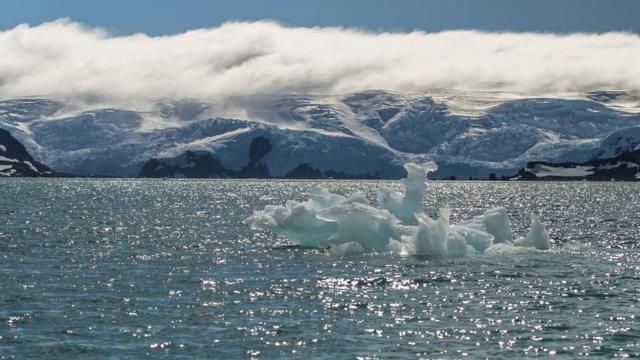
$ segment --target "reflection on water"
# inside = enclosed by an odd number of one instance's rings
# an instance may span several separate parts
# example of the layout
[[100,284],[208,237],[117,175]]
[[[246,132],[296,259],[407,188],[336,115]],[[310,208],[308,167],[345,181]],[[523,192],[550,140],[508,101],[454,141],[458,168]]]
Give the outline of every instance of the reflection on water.
[[[434,218],[441,206],[451,207],[451,222],[458,223],[501,204],[507,208],[516,236],[524,235],[530,223],[527,216],[531,209],[541,210],[554,247],[574,240],[588,243],[591,250],[580,254],[570,252],[505,256],[480,256],[436,261],[385,254],[368,254],[339,260],[323,250],[291,247],[286,240],[264,232],[253,233],[241,221],[267,204],[282,204],[288,199],[304,200],[319,182],[279,181],[168,181],[73,179],[2,179],[0,183],[0,358],[117,358],[142,356],[248,358],[460,357],[502,357],[538,354],[615,356],[640,354],[640,331],[636,318],[640,289],[640,260],[636,242],[640,237],[640,183],[569,183],[431,182],[425,201],[427,213]],[[321,183],[331,191],[344,195],[361,190],[372,203],[379,187],[401,188],[398,182],[335,182]]]

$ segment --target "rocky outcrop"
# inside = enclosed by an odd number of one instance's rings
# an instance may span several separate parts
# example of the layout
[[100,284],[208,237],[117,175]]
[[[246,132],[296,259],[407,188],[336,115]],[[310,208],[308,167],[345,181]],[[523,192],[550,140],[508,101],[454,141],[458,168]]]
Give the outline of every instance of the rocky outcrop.
[[25,147],[6,130],[0,129],[0,177],[21,177],[60,176],[63,175],[55,172],[43,164],[34,160],[30,154],[26,151]]
[[378,174],[348,174],[342,171],[338,172],[330,169],[323,172],[306,163],[300,164],[283,176],[272,176],[264,160],[271,151],[273,147],[270,140],[262,136],[257,136],[251,140],[249,148],[249,161],[241,170],[226,169],[215,156],[209,153],[188,151],[177,157],[165,159],[151,159],[145,163],[139,173],[139,177],[156,178],[275,178],[302,179],[379,179]]
[[520,180],[577,180],[600,181],[640,181],[640,149],[635,151],[625,152],[615,157],[603,159],[596,159],[581,163],[573,163],[569,162],[563,163],[535,162],[529,162],[526,168],[521,169],[516,176],[511,179]]

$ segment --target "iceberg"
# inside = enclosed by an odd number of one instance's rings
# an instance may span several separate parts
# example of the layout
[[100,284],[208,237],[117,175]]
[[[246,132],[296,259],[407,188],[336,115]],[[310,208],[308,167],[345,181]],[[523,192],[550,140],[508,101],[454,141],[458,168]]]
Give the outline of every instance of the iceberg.
[[493,209],[487,211],[482,215],[459,225],[459,227],[464,227],[477,230],[492,235],[493,239],[493,243],[503,243],[513,241],[513,233],[509,219],[505,207],[500,207]]
[[329,251],[333,256],[340,257],[345,257],[363,254],[366,253],[366,249],[361,246],[359,242],[353,241],[344,243],[330,247]]
[[426,193],[426,177],[429,172],[437,170],[437,166],[433,163],[428,163],[423,166],[417,164],[409,163],[403,166],[407,172],[407,177],[401,180],[405,186],[405,190],[404,194],[399,192],[382,189],[378,192],[378,201],[380,209],[386,209],[403,223],[410,225],[417,225],[418,221],[415,214],[420,214],[424,212],[423,203],[423,199]]
[[397,236],[392,226],[396,224],[400,221],[386,210],[382,210],[357,202],[355,203],[338,205],[325,209],[316,215],[322,220],[335,223],[337,227],[336,231],[328,240],[328,245],[333,246],[354,241],[358,243],[365,249],[371,251],[388,251],[389,239]]
[[512,244],[508,243],[500,243],[494,245],[487,249],[484,253],[486,255],[512,255],[534,253],[542,251],[532,247],[520,246],[516,246]]
[[531,247],[535,248],[539,250],[546,250],[550,248],[550,241],[548,233],[546,229],[536,214],[532,213],[530,216],[531,220],[531,226],[530,230],[524,239],[515,240],[514,244],[517,246],[527,247]]
[[473,254],[490,254],[495,255],[527,253],[548,250],[551,244],[548,232],[537,215],[531,213],[531,227],[526,237],[515,240],[507,210],[503,207],[491,209],[478,216],[458,224],[450,224],[450,209],[441,209],[438,219],[433,219],[425,214],[423,201],[427,191],[426,183],[428,173],[438,168],[433,162],[421,165],[409,163],[404,165],[407,175],[403,182],[406,191],[400,192],[383,188],[378,191],[378,207],[371,205],[363,194],[357,192],[347,197],[331,193],[323,188],[314,189],[306,202],[287,201],[283,206],[269,205],[244,220],[252,229],[272,232],[285,237],[295,245],[328,249],[332,255],[341,257],[370,252],[392,252],[404,256],[415,256],[437,259],[466,256]]
[[414,234],[410,236],[402,236],[401,241],[393,240],[393,244],[392,249],[399,254],[406,255],[420,256],[432,258],[448,258],[449,209],[443,209],[438,219],[434,220],[423,214],[417,214],[416,218],[418,223],[417,227]]
[[465,244],[470,247],[476,252],[482,253],[488,248],[492,246],[494,241],[494,236],[480,229],[475,229],[471,227],[462,225],[456,225],[451,228],[450,234],[451,238],[456,239],[460,239],[464,240]]
[[298,245],[317,248],[326,247],[328,238],[335,233],[337,227],[335,223],[326,221],[319,219],[316,215],[318,211],[322,210],[322,204],[313,200],[310,200],[302,203],[298,203],[293,201],[288,201],[285,206],[277,206],[269,205],[262,211],[255,212],[252,216],[245,220],[245,223],[250,224],[251,228],[255,230],[266,230],[284,236],[290,240],[293,244]]
[[337,232],[337,224],[334,220],[325,221],[317,215],[325,209],[331,209],[341,205],[346,205],[358,203],[366,203],[367,201],[363,194],[357,193],[347,197],[331,193],[323,188],[317,188],[312,191],[309,201],[301,202],[289,201],[283,206],[267,205],[264,210],[255,212],[252,216],[245,220],[245,224],[249,224],[253,230],[259,230],[270,231],[288,238],[293,244],[301,246],[319,248],[327,247],[329,238]]

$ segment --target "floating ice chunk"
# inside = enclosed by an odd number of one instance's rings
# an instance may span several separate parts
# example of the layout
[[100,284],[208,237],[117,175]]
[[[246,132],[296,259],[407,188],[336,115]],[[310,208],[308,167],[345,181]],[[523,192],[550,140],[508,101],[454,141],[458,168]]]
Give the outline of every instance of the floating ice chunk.
[[[536,215],[531,216],[532,226],[526,237],[513,243],[513,233],[506,210],[502,207],[490,210],[475,218],[457,225],[450,225],[449,210],[443,209],[438,219],[432,219],[425,215],[422,202],[426,191],[425,183],[428,172],[436,168],[433,163],[424,167],[414,164],[406,164],[407,178],[402,180],[405,186],[404,193],[382,189],[378,194],[379,208],[372,207],[362,193],[356,193],[347,197],[331,193],[325,189],[319,188],[311,192],[310,199],[304,202],[289,201],[283,206],[266,206],[263,211],[258,211],[244,221],[254,229],[267,230],[286,237],[294,244],[311,247],[328,248],[330,253],[336,256],[346,256],[371,251],[392,251],[404,256],[411,255],[436,258],[459,257],[474,253],[498,254],[514,254],[532,252],[549,249],[550,245],[548,233]],[[583,247],[579,244],[570,249],[577,251]]]
[[397,238],[400,239],[403,237],[410,237],[414,235],[417,231],[417,226],[405,225],[401,224],[398,219],[398,223],[393,226],[393,228]]
[[531,213],[531,227],[528,233],[524,239],[519,239],[514,242],[514,245],[524,247],[533,247],[540,250],[546,250],[550,248],[550,242],[548,233],[544,226],[537,216],[533,213]]
[[268,206],[262,211],[258,211],[244,221],[255,230],[267,230],[286,237],[294,244],[309,247],[326,247],[328,238],[335,233],[337,227],[335,223],[325,221],[317,218],[312,203],[308,201],[303,203],[289,202],[284,206]]
[[355,241],[352,241],[329,247],[329,251],[333,256],[340,257],[344,257],[358,255],[365,253],[366,249],[360,245],[361,244]]
[[454,242],[461,242],[460,239],[464,240],[466,245],[470,246],[477,252],[482,253],[494,243],[494,236],[484,231],[482,227],[476,227],[469,225],[455,225],[450,229],[449,238]]
[[389,247],[391,251],[401,256],[409,256],[416,251],[415,250],[415,249],[411,247],[407,244],[402,243],[401,241],[396,241],[398,240],[391,239],[389,243]]
[[447,238],[447,250],[449,257],[463,257],[470,253],[476,253],[475,249],[467,244],[466,240],[461,234],[450,231]]
[[512,244],[504,243],[500,243],[491,246],[483,253],[486,255],[508,255],[523,254],[539,252],[541,251],[533,247],[528,247],[516,246]]
[[386,209],[404,224],[411,225],[417,225],[418,223],[415,214],[424,212],[423,201],[426,191],[425,181],[428,173],[438,168],[434,163],[429,163],[423,166],[416,164],[409,163],[404,165],[408,175],[402,181],[405,186],[405,194],[387,189],[381,189],[378,193],[378,201],[380,209]]
[[448,209],[442,209],[440,217],[435,221],[426,216],[422,216],[418,217],[418,230],[414,236],[409,240],[414,244],[415,250],[415,255],[420,256],[425,256],[433,258],[445,258],[448,256],[447,245],[447,240],[449,229],[449,223],[450,213]]
[[285,206],[267,205],[264,210],[255,213],[244,222],[256,230],[266,230],[287,237],[293,244],[310,247],[326,247],[328,239],[335,234],[337,227],[336,222],[323,220],[317,217],[318,212],[342,204],[367,203],[367,199],[360,193],[351,194],[348,198],[340,195],[334,194],[323,188],[316,188],[311,192],[309,200],[301,203],[293,201],[288,201]]
[[343,203],[344,204],[360,203],[362,204],[369,205],[369,202],[364,194],[360,193],[354,193],[347,197]]
[[337,230],[328,240],[328,245],[333,246],[354,241],[358,242],[364,248],[369,251],[387,251],[389,248],[389,239],[397,237],[394,227],[399,220],[387,211],[378,209],[358,202],[338,205],[326,209],[318,213],[317,217],[322,220],[333,222],[337,223]]
[[440,217],[436,221],[423,214],[417,216],[418,225],[416,231],[410,236],[402,236],[402,242],[394,241],[390,245],[391,250],[402,255],[408,255],[423,256],[431,258],[444,258],[448,257],[448,245],[447,241],[449,229],[449,209],[442,209]]
[[588,250],[589,248],[587,245],[579,241],[574,240],[566,244],[563,249],[566,251],[573,252],[583,252]]
[[331,193],[327,189],[320,187],[316,187],[318,188],[313,189],[310,195],[309,206],[310,204],[311,209],[317,211],[341,204],[347,199],[343,196]]
[[467,245],[466,251],[466,255],[476,254],[480,253],[479,252],[475,250],[476,249],[469,245]]
[[469,221],[464,222],[459,225],[485,232],[493,236],[493,243],[498,243],[513,242],[513,233],[510,221],[505,208],[503,207],[499,207],[487,211],[483,214]]
[[508,243],[512,242],[514,237],[510,221],[505,208],[504,207],[500,207],[488,211],[483,215],[481,217],[486,230],[490,234],[494,236],[494,243]]

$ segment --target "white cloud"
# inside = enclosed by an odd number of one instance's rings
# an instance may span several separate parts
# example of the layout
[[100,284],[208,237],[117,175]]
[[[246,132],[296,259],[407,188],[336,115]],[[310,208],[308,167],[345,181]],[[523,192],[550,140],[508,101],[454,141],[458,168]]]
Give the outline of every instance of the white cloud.
[[145,102],[161,98],[192,98],[217,101],[230,96],[281,93],[343,93],[373,89],[404,91],[424,91],[436,88],[514,91],[539,95],[555,93],[609,89],[622,90],[640,90],[640,36],[629,33],[584,34],[494,33],[467,31],[392,33],[374,33],[342,28],[289,28],[272,22],[230,23],[214,28],[196,30],[170,36],[152,37],[143,34],[115,37],[100,29],[89,28],[68,20],[59,20],[35,26],[22,25],[0,33],[0,97],[39,96],[64,97],[89,102],[124,103]]

